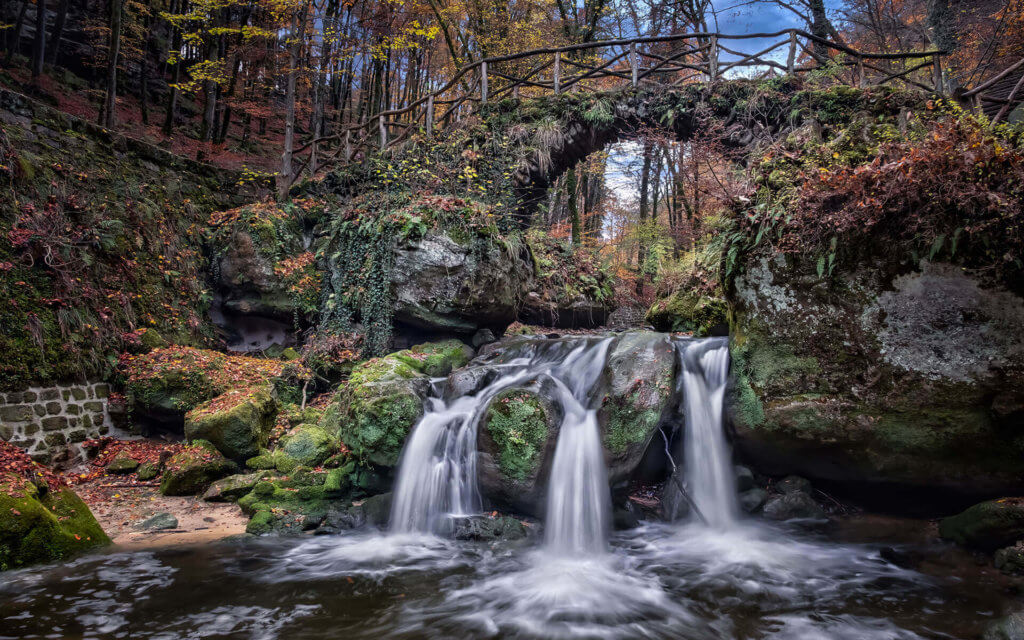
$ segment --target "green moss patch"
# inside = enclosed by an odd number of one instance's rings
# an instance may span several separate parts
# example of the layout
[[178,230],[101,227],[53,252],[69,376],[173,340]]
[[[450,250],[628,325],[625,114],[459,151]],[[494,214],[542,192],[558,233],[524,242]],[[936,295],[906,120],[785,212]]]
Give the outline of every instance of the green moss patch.
[[528,390],[512,389],[499,394],[492,399],[485,415],[483,424],[497,448],[497,462],[502,473],[506,478],[514,480],[525,480],[537,471],[543,449],[549,436],[549,418],[545,406],[536,394]]

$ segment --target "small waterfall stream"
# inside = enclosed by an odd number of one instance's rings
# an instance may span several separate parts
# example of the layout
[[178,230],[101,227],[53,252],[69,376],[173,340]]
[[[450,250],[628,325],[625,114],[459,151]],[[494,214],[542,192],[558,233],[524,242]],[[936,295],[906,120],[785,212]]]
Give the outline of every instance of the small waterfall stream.
[[709,526],[722,529],[730,527],[736,523],[738,511],[735,481],[730,448],[725,436],[723,425],[723,409],[729,362],[727,339],[707,339],[703,340],[679,340],[675,342],[680,365],[678,387],[683,396],[685,465],[686,481],[693,500]]

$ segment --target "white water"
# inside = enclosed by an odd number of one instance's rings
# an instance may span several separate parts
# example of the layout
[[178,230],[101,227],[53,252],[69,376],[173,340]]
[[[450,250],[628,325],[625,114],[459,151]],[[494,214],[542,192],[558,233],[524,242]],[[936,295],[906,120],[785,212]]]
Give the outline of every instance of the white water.
[[[563,405],[565,418],[561,429],[572,433],[567,450],[559,443],[554,461],[566,483],[557,500],[580,517],[580,521],[556,525],[559,535],[591,545],[595,536],[604,541],[608,510],[608,492],[594,410],[586,408],[588,396],[600,374],[611,338],[599,340],[541,341],[525,344],[505,363],[490,366],[501,371],[497,378],[476,392],[450,399],[430,398],[423,418],[414,426],[401,456],[391,512],[390,528],[393,533],[448,533],[456,519],[476,514],[482,509],[477,479],[477,429],[490,400],[506,389],[544,377],[549,378],[557,391],[555,399]],[[584,456],[579,465],[571,464],[577,453]]]
[[738,511],[735,481],[730,449],[723,430],[723,409],[729,362],[728,346],[724,338],[696,341],[678,341],[676,345],[680,366],[679,388],[683,394],[685,466],[688,489],[693,500],[709,526],[720,529],[732,527],[736,523]]
[[552,550],[563,553],[600,552],[606,548],[609,525],[610,496],[600,435],[596,415],[590,396],[604,365],[611,339],[606,339],[593,346],[580,345],[566,360],[555,379],[564,413],[549,481],[545,530],[546,544]]

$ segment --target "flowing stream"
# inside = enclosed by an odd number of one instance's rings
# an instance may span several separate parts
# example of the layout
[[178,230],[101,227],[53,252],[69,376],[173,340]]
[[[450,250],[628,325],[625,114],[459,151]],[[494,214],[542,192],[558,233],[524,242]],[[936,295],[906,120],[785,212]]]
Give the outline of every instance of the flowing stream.
[[[394,490],[389,531],[357,530],[339,535],[252,539],[196,546],[136,551],[108,550],[61,565],[0,573],[0,638],[276,639],[487,638],[651,638],[703,640],[904,640],[977,638],[987,622],[1004,608],[1005,585],[976,567],[970,555],[936,544],[921,523],[875,519],[865,528],[816,531],[776,525],[741,515],[737,504],[732,455],[723,427],[723,405],[729,362],[725,340],[674,339],[686,492],[702,515],[676,524],[648,524],[627,531],[611,532],[611,498],[597,414],[604,393],[603,374],[614,337],[525,340],[436,384],[425,413],[408,438]],[[464,542],[449,536],[460,519],[479,513],[485,505],[477,483],[477,429],[488,402],[506,389],[537,384],[564,410],[548,480],[543,538],[504,542]],[[893,556],[925,558],[913,570],[886,560]]]

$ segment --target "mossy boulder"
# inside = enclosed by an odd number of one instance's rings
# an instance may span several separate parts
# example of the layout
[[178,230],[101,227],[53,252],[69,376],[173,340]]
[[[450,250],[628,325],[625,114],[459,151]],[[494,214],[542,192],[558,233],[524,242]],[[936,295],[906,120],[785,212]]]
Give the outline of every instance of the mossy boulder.
[[312,467],[321,465],[339,449],[339,443],[335,435],[326,429],[314,424],[300,424],[281,439],[277,453],[278,457],[285,456],[294,461],[296,466],[300,465]]
[[230,502],[235,501],[252,491],[256,484],[268,476],[267,472],[258,471],[250,474],[235,474],[213,482],[202,495],[203,500],[210,502]]
[[110,540],[99,525],[87,506],[70,488],[51,490],[42,485],[38,486],[12,473],[2,473],[0,477],[0,571],[41,563],[60,561],[101,545],[109,544]]
[[339,489],[344,480],[340,475],[332,479],[329,472],[315,473],[305,468],[299,468],[290,476],[268,476],[254,484],[250,492],[238,500],[238,506],[251,518],[246,532],[258,535],[269,534],[290,535],[317,528],[329,514],[344,510],[345,503],[337,499]]
[[210,350],[174,346],[155,350],[145,354],[131,357],[127,362],[127,388],[132,396],[135,410],[148,415],[181,415],[214,398],[231,390],[250,388],[277,381],[296,383],[309,378],[309,372],[301,363],[226,354]]
[[471,354],[461,343],[451,342],[422,346],[366,361],[355,368],[349,379],[337,393],[318,426],[337,434],[340,439],[357,456],[384,467],[396,466],[406,438],[410,430],[423,415],[423,401],[429,389],[429,375],[443,375],[454,366],[465,364]]
[[266,384],[246,388],[234,389],[196,407],[185,415],[185,435],[188,440],[202,439],[211,443],[228,458],[239,460],[253,457],[266,445],[278,411],[276,394],[272,385]]
[[635,468],[663,419],[674,393],[675,348],[668,335],[646,331],[624,333],[610,348],[604,374],[608,381],[608,389],[597,416],[602,429],[610,482],[615,483],[629,476]]
[[168,460],[165,467],[160,489],[161,494],[175,496],[200,494],[214,481],[236,472],[238,468],[236,464],[223,456],[211,443],[201,440],[196,440]]
[[646,315],[646,321],[659,331],[674,332],[688,332],[698,337],[713,335],[725,335],[728,330],[728,305],[723,298],[685,291],[678,291],[653,303]]
[[1012,409],[1024,382],[1024,297],[986,280],[984,275],[950,264],[924,262],[917,265],[880,260],[839,267],[830,279],[818,275],[815,265],[794,257],[750,256],[731,293],[731,379],[726,401],[740,455],[768,475],[796,474],[865,491],[865,495],[884,495],[867,489],[879,485],[905,490],[904,496],[919,491],[934,496],[944,489],[962,495],[1016,494],[1024,488],[1024,438],[1013,428],[1020,420]]
[[132,458],[127,452],[123,451],[118,453],[108,465],[106,469],[108,473],[118,475],[131,473],[140,467],[140,463]]
[[965,546],[991,551],[1010,545],[1024,538],[1024,498],[1005,498],[983,502],[975,505],[960,513],[946,518],[940,521],[939,532],[942,537]]
[[511,388],[503,391],[492,398],[481,420],[478,436],[478,473],[481,490],[493,502],[532,514],[539,514],[546,492],[546,485],[541,482],[544,470],[550,466],[562,417],[561,407],[550,399],[550,389],[542,389],[539,384],[529,388]]

